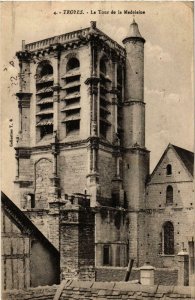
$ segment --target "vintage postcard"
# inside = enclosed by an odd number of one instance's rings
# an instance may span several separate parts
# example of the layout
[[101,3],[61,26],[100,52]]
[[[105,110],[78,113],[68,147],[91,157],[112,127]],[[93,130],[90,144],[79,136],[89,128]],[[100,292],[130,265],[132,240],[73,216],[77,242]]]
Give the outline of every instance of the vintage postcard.
[[[194,87],[193,34],[194,2],[99,1],[93,2],[56,1],[34,2],[1,2],[1,177],[2,201],[1,232],[2,256],[1,270],[3,299],[106,299],[111,296],[115,299],[127,299],[131,296],[139,297],[140,290],[144,299],[153,295],[154,299],[168,296],[167,291],[176,299],[193,298],[195,277],[195,259],[194,236],[195,229],[194,206]],[[150,292],[145,285],[151,286]]]

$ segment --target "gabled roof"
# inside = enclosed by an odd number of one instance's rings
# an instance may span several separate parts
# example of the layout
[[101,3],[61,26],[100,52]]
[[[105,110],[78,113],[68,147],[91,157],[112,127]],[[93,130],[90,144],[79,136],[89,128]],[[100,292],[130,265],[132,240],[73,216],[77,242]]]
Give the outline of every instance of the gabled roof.
[[191,175],[193,176],[194,170],[194,153],[185,149],[179,147],[174,145],[171,146],[175,149],[175,150],[180,158]]
[[36,238],[47,246],[55,255],[59,256],[59,252],[51,243],[39,230],[30,220],[11,200],[2,192],[1,193],[1,204],[5,211],[11,218],[16,225],[23,231],[29,235],[34,237]]
[[172,144],[169,144],[165,150],[159,161],[153,171],[150,177],[149,181],[150,181],[159,166],[170,148],[172,148],[176,153],[176,154],[182,162],[184,166],[192,177],[193,177],[194,169],[194,153],[190,151],[180,147],[176,146]]

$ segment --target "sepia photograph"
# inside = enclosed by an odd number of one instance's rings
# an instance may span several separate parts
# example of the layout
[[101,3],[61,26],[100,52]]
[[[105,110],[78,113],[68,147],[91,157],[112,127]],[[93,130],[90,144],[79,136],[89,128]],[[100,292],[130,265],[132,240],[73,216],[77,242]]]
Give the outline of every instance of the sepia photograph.
[[101,300],[195,299],[195,259],[194,134],[194,2],[170,1],[80,1],[14,1],[0,3],[1,11],[1,214],[1,296],[3,300],[69,300],[78,299]]

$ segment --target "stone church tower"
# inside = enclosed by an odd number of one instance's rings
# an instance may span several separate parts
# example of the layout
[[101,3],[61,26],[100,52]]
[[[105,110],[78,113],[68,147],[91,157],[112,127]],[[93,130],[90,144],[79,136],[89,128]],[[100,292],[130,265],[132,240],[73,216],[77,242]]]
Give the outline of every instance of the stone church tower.
[[90,27],[25,45],[23,40],[22,51],[17,52],[20,69],[20,90],[17,94],[19,111],[19,129],[18,142],[16,148],[17,172],[15,183],[17,194],[22,208],[28,216],[53,244],[59,249],[59,212],[64,203],[76,197],[90,200],[90,205],[94,208],[96,215],[95,241],[96,247],[96,265],[126,266],[129,258],[134,258],[138,265],[144,262],[144,219],[143,214],[145,194],[145,185],[149,170],[149,153],[145,147],[145,114],[144,91],[144,40],[139,31],[138,26],[134,20],[130,27],[127,37],[123,40],[124,48],[110,38],[96,27],[96,22],[91,22]]

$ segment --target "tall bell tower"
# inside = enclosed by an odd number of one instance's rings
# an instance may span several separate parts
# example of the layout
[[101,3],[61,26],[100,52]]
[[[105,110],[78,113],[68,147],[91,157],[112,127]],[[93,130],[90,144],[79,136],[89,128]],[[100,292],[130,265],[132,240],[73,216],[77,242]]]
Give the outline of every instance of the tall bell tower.
[[126,198],[128,206],[129,218],[129,255],[136,260],[138,266],[140,262],[142,253],[142,244],[144,241],[144,215],[143,210],[145,207],[145,186],[148,174],[149,174],[149,152],[145,147],[145,114],[144,91],[144,46],[145,40],[141,35],[137,23],[133,20],[127,36],[123,41],[126,51],[126,76],[125,89],[124,112],[123,129],[124,127],[124,158],[123,162],[124,174],[124,189],[126,193]]

